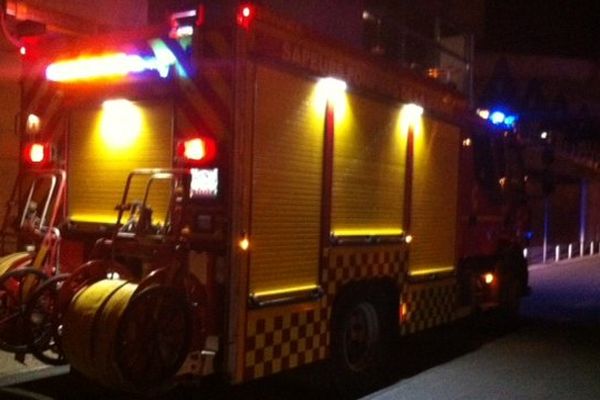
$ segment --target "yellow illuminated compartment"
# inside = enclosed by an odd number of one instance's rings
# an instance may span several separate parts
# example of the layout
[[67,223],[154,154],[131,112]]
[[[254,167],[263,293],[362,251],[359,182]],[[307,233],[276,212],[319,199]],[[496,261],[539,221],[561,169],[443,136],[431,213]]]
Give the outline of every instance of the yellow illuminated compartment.
[[[256,113],[254,130],[252,179],[252,201],[249,252],[250,256],[249,293],[267,293],[290,287],[302,287],[315,285],[318,279],[321,210],[324,109],[317,112],[314,107],[315,82],[267,68],[257,67]],[[286,93],[286,96],[273,96],[273,93]]]
[[[69,163],[68,210],[70,219],[83,222],[114,223],[116,219],[115,205],[120,202],[127,177],[130,171],[136,168],[161,168],[170,167],[172,158],[171,105],[157,102],[128,102],[123,99],[111,99],[112,101],[99,108],[74,110],[71,117],[71,130],[69,136]],[[161,220],[162,210],[166,209],[168,191],[155,189],[154,193],[163,192],[159,195],[150,197],[148,203],[155,211],[155,219]],[[129,200],[142,200],[145,182],[134,182]],[[165,182],[156,182],[157,189]]]
[[406,144],[406,138],[401,131],[398,106],[365,98],[355,94],[348,94],[348,107],[345,111],[344,118],[336,118],[334,141],[334,155],[331,222],[334,235],[355,234],[402,234],[403,228],[404,193]]
[[415,238],[411,244],[409,269],[411,275],[420,275],[443,271],[456,263],[456,237],[459,154],[461,143],[459,129],[449,124],[424,118],[423,131],[414,137],[414,162],[412,190],[412,202],[411,233]]

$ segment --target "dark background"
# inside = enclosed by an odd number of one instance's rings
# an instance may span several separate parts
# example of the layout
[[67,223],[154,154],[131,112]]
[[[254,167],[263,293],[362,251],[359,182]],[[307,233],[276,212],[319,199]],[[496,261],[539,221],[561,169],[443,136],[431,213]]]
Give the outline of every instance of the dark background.
[[597,60],[600,55],[600,1],[582,0],[561,1],[551,0],[547,1],[539,0],[486,0],[484,38],[479,48],[489,50],[522,54],[551,55]]

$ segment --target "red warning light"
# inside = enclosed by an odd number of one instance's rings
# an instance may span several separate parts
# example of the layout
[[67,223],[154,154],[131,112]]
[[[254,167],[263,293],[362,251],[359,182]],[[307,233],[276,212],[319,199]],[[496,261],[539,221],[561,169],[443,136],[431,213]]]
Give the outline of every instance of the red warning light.
[[213,160],[216,155],[216,145],[213,139],[205,137],[195,137],[178,142],[177,153],[180,158],[186,162],[196,164],[204,164]]
[[25,147],[24,156],[26,162],[30,164],[36,165],[40,165],[44,164],[48,162],[50,157],[50,148],[47,144],[37,143],[30,143]]
[[255,17],[256,13],[255,6],[251,4],[243,4],[239,7],[236,18],[238,25],[245,29],[249,28],[250,25]]
[[198,27],[203,25],[206,19],[206,9],[204,4],[200,4],[197,9],[196,14],[196,19],[195,23]]

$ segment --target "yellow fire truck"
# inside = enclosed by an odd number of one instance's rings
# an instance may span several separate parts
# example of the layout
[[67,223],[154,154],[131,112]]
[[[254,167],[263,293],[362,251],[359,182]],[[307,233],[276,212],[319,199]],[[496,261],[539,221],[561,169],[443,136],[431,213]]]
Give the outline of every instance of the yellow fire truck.
[[525,206],[519,196],[523,181],[514,135],[488,129],[474,114],[463,97],[449,87],[372,56],[348,49],[252,3],[229,11],[202,7],[173,15],[171,29],[29,44],[24,61],[22,136],[26,168],[57,167],[67,171],[67,190],[61,234],[61,270],[72,293],[56,303],[63,305],[53,333],[66,363],[103,384],[127,390],[146,390],[184,376],[204,376],[219,372],[235,384],[329,358],[341,376],[365,383],[380,371],[386,349],[396,334],[407,335],[448,323],[477,310],[495,305],[514,313],[527,286],[527,272],[520,245],[519,211]]

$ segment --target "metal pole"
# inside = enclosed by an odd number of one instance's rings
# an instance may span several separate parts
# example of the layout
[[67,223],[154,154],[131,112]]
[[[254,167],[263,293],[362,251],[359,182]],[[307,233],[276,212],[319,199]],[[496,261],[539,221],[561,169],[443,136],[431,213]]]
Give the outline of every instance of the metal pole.
[[544,200],[544,229],[543,236],[543,249],[542,262],[546,264],[547,258],[548,236],[549,214],[549,203],[548,196],[546,196]]
[[588,182],[584,179],[581,180],[580,201],[580,233],[579,237],[580,243],[580,255],[584,255],[584,245],[586,236],[587,222],[587,209],[588,187]]

